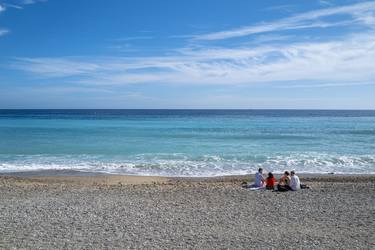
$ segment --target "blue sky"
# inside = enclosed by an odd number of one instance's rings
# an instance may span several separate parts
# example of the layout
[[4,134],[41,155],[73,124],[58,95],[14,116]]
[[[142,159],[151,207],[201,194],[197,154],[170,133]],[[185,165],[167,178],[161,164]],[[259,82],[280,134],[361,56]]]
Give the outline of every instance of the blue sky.
[[270,1],[228,0],[112,0],[104,1],[74,0],[0,0],[0,108],[256,108],[375,109],[375,1],[323,0]]

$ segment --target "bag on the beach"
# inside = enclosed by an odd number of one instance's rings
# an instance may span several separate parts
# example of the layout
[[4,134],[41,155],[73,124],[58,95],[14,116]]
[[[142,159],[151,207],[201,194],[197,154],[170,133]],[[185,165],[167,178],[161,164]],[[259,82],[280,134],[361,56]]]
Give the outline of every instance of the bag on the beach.
[[310,187],[305,184],[300,184],[300,188],[303,189],[310,189]]

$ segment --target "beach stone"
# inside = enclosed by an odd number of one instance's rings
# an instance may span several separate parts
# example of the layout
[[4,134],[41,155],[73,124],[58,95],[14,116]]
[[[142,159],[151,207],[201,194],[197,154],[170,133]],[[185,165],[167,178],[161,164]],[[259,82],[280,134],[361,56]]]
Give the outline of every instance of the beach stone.
[[[290,249],[296,247],[303,249],[374,249],[375,207],[375,181],[371,179],[350,184],[346,181],[324,182],[307,182],[313,189],[294,192],[279,193],[270,191],[252,191],[241,188],[241,183],[231,182],[227,183],[217,182],[206,183],[201,181],[197,184],[193,182],[181,181],[177,184],[161,185],[156,184],[146,185],[83,186],[75,185],[40,185],[29,187],[7,182],[10,187],[0,184],[0,248],[9,249],[169,249],[277,249],[281,248]],[[348,186],[356,186],[347,190]]]

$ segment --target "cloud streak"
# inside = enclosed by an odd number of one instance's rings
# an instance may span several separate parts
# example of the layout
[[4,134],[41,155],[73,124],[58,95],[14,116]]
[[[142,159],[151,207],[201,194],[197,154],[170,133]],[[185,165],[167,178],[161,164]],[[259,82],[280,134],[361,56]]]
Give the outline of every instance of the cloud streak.
[[[7,3],[1,4],[0,2],[0,15],[2,11],[3,12],[4,12],[8,9],[6,8],[22,9],[23,9],[23,7],[19,5],[11,4]],[[19,3],[23,5],[27,5],[34,4],[40,2],[45,2],[49,0],[23,0],[23,1]],[[9,33],[9,31],[8,29],[0,28],[0,36],[3,36]]]
[[[347,6],[327,8],[300,14],[273,22],[266,23],[234,29],[199,35],[194,37],[195,40],[220,40],[233,38],[247,36],[255,34],[277,31],[302,29],[313,28],[323,28],[339,26],[358,23],[370,25],[374,22],[368,23],[362,18],[362,15],[366,15],[366,13],[375,11],[375,2],[365,2]],[[349,20],[342,22],[330,22],[318,20],[327,17],[337,16],[340,15],[349,15]]]
[[[0,28],[0,36],[6,35],[9,31],[6,29]],[[6,10],[6,7],[5,6],[0,4],[0,14]]]
[[184,49],[174,56],[130,58],[123,57],[101,58],[19,58],[11,67],[36,74],[41,77],[78,77],[80,83],[95,84],[128,84],[157,82],[161,83],[182,84],[252,84],[264,82],[311,81],[330,82],[334,81],[349,82],[375,81],[375,66],[372,61],[375,56],[375,34],[365,34],[347,37],[344,41],[305,43],[281,46],[263,46],[255,48],[244,48],[228,49],[220,48]]
[[5,3],[4,6],[6,7],[18,9],[23,9],[23,7],[22,6],[13,4]]
[[45,2],[49,0],[23,0],[22,3],[22,4],[27,5],[35,4],[39,2]]
[[[259,34],[266,26],[268,31],[273,31],[276,26],[281,27],[325,27],[351,25],[359,25],[362,29],[353,33],[347,31],[340,35],[329,40],[298,40],[297,34],[290,36],[281,36],[277,34],[259,37],[260,42],[270,40],[275,43],[265,44],[217,47],[207,45],[198,47],[183,47],[172,51],[167,55],[143,57],[68,57],[46,58],[16,58],[11,65],[12,69],[21,70],[40,78],[64,78],[72,83],[84,85],[107,85],[152,84],[157,83],[161,84],[216,85],[237,85],[268,84],[279,87],[343,86],[375,83],[375,65],[373,61],[375,57],[375,31],[369,27],[374,23],[375,15],[375,2],[366,2],[361,4],[323,9],[309,12],[271,23],[250,27]],[[212,33],[205,37],[225,39],[234,36],[231,30],[229,33]],[[345,13],[345,18],[341,20],[322,21],[318,18]],[[243,29],[238,29],[239,33],[244,34]]]
[[5,34],[9,33],[9,30],[5,29],[1,29],[0,27],[0,36],[7,35]]

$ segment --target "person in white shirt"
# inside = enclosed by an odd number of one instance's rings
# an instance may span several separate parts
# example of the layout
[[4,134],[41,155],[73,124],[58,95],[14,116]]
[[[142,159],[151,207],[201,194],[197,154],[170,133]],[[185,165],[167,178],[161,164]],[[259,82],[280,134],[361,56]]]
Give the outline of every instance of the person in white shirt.
[[298,176],[296,175],[294,170],[292,171],[291,172],[291,179],[290,186],[293,191],[296,191],[300,189],[301,184]]
[[255,175],[255,182],[254,186],[257,187],[264,187],[265,181],[265,179],[263,175],[263,169],[261,168],[259,168],[257,173]]

